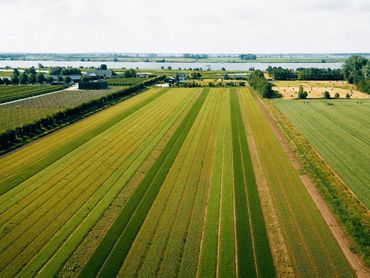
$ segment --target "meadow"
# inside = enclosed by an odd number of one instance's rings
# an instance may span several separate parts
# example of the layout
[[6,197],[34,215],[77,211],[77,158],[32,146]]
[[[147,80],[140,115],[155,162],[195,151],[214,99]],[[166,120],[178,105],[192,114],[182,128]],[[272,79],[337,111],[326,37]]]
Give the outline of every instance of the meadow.
[[333,100],[323,101],[276,101],[276,105],[280,110],[294,125],[305,137],[308,141],[329,164],[340,177],[364,204],[368,209],[370,206],[370,174],[368,167],[370,160],[370,130],[365,127],[370,127],[370,102],[365,100],[361,101],[351,100]]
[[[60,276],[101,277],[157,277],[268,277],[283,276],[284,272],[276,265],[279,260],[274,249],[278,245],[268,222],[265,208],[261,202],[266,196],[271,199],[287,251],[286,255],[295,276],[306,277],[311,275],[352,277],[353,273],[338,245],[285,153],[262,114],[248,88],[182,88],[168,89],[152,88],[12,152],[0,157],[0,277]],[[262,165],[269,191],[261,192],[251,151],[257,152]],[[250,147],[250,135],[257,142],[255,150]]]
[[[65,109],[74,107],[82,103],[108,95],[124,87],[117,87],[106,90],[67,90],[52,94],[24,100],[20,100],[14,103],[6,104],[0,106],[0,132],[1,132],[28,124],[44,117]],[[49,86],[54,88],[56,86]]]
[[39,95],[56,91],[66,88],[66,86],[62,85],[8,85],[0,85],[0,103],[3,103],[15,100],[33,96]]

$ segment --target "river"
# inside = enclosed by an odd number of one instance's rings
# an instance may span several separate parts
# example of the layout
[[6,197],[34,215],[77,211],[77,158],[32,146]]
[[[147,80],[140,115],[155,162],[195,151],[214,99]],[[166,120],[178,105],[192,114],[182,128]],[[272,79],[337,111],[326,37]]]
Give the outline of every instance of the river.
[[277,67],[281,67],[290,69],[305,68],[329,68],[336,69],[342,67],[343,63],[263,63],[259,62],[237,63],[192,63],[166,62],[162,63],[158,62],[116,62],[78,61],[26,61],[22,60],[18,61],[14,60],[0,60],[0,68],[3,68],[7,66],[14,68],[19,67],[24,68],[28,68],[33,66],[37,68],[39,63],[46,67],[53,67],[57,66],[64,67],[97,67],[105,63],[109,68],[116,69],[120,68],[149,69],[161,69],[163,66],[166,70],[169,66],[173,69],[178,69],[201,68],[204,70],[210,69],[211,70],[220,70],[224,68],[227,70],[247,70],[253,67],[254,69],[265,70],[268,66]]

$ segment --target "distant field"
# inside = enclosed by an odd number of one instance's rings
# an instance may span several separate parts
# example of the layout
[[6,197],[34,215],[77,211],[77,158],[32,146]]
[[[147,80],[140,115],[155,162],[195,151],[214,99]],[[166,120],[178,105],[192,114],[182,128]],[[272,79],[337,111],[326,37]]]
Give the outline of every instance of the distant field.
[[277,106],[290,120],[295,126],[307,139],[336,172],[346,183],[363,203],[369,208],[370,206],[370,173],[369,169],[370,161],[370,101],[340,100],[332,100],[328,101],[275,101]]
[[0,103],[2,103],[10,101],[24,98],[32,96],[39,95],[59,90],[64,88],[67,86],[59,85],[55,86],[49,85],[0,85]]
[[0,106],[0,132],[18,127],[28,123],[31,123],[41,118],[66,108],[70,108],[91,100],[96,99],[114,92],[124,87],[117,87],[117,88],[106,90],[92,90],[88,91],[78,90],[68,90],[53,94],[38,97],[30,99],[17,101],[17,102]]
[[331,97],[333,98],[337,92],[340,96],[340,98],[345,98],[348,93],[352,99],[369,99],[369,95],[361,92],[357,90],[355,86],[344,81],[275,81],[273,89],[281,94],[286,99],[290,99],[297,98],[300,84],[308,94],[308,98],[322,98],[325,91],[329,92]]
[[147,80],[149,80],[149,78],[111,78],[106,80],[109,86],[131,86],[139,84]]
[[[335,276],[352,277],[352,272],[333,237],[284,152],[246,88],[217,88],[165,89],[154,88],[93,115],[0,158],[0,277],[52,277],[56,276],[105,277],[224,277],[284,277],[284,272],[277,273],[271,248],[272,238],[261,205],[261,194],[271,194],[279,216],[279,221],[293,271],[298,277],[307,277],[313,274],[324,277]],[[248,141],[250,133],[255,139],[271,193],[261,193],[256,181]]]

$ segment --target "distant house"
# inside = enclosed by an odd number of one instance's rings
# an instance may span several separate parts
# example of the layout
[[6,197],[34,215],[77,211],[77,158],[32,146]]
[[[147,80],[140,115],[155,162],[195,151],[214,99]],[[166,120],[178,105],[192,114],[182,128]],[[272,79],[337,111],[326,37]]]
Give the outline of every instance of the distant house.
[[182,82],[186,80],[187,80],[187,74],[185,73],[176,73],[176,80],[180,82]]
[[111,70],[109,69],[103,70],[105,69],[93,69],[95,70],[90,70],[86,72],[86,75],[92,77],[97,77],[98,79],[107,78],[111,78],[111,77],[116,74]]

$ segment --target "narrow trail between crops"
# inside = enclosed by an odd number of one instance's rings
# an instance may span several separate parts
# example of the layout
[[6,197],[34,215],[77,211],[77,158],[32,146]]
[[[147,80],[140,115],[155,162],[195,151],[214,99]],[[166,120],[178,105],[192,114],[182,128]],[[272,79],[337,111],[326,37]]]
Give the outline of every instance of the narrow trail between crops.
[[[370,278],[370,269],[365,264],[360,255],[355,254],[351,251],[352,241],[342,228],[336,219],[330,208],[320,194],[311,178],[306,175],[299,175],[302,181],[308,191],[314,202],[338,243],[344,255],[358,277],[363,278]],[[297,158],[284,139],[276,124],[271,118],[261,100],[255,95],[253,95],[256,103],[275,135],[277,139],[283,148],[295,169],[299,169],[302,168]]]

